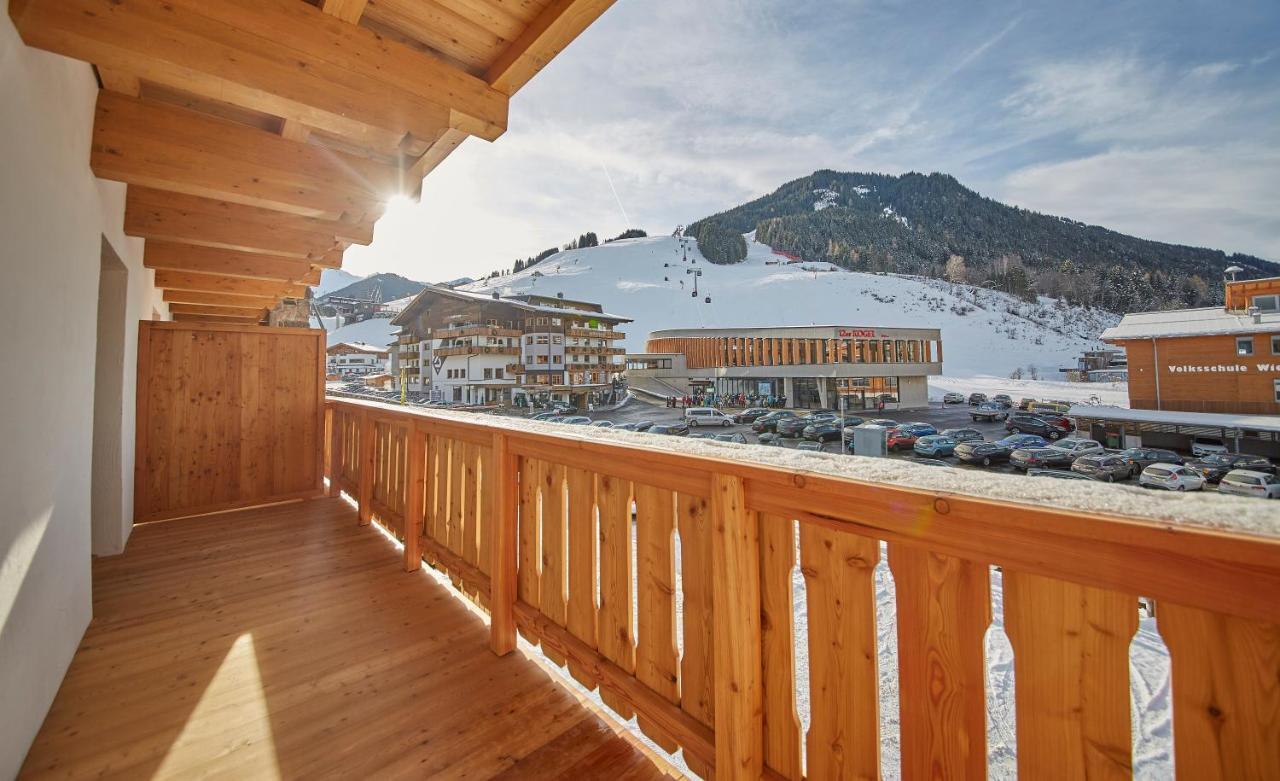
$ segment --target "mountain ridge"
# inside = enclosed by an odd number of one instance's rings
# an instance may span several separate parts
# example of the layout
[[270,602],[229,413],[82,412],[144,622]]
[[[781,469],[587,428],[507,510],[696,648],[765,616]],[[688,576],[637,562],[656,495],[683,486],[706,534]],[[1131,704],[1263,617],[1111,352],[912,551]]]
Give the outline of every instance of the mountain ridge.
[[732,264],[745,257],[745,247],[731,237],[753,233],[757,241],[806,261],[826,261],[851,271],[906,273],[992,287],[1029,299],[1038,294],[1117,311],[1216,305],[1222,302],[1222,272],[1228,265],[1242,266],[1245,277],[1280,274],[1280,264],[1250,255],[1143,239],[1064,217],[1039,213],[982,196],[946,173],[900,175],[822,170],[783,184],[773,192],[690,224],[684,233],[697,239],[702,253],[713,263]]

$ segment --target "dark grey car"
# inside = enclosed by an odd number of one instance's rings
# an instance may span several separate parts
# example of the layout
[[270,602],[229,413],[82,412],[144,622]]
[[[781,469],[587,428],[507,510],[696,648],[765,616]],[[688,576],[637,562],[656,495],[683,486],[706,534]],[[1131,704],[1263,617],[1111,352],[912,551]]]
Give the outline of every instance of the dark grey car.
[[1110,454],[1106,455],[1084,456],[1075,460],[1070,467],[1072,471],[1103,482],[1110,482],[1127,479],[1131,476],[1131,467],[1127,460],[1117,455]]

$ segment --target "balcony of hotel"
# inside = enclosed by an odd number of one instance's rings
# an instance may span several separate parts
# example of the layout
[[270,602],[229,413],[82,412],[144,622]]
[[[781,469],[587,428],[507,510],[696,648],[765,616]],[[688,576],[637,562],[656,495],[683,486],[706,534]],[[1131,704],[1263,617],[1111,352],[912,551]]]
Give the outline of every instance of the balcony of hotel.
[[601,328],[571,327],[567,329],[567,336],[574,338],[591,338],[613,340],[617,340],[626,338],[626,333],[614,330]]
[[473,355],[519,355],[521,351],[519,346],[461,345],[459,346],[439,347],[432,350],[434,356],[443,357]]
[[[0,536],[0,775],[27,778],[653,778],[685,770],[716,779],[953,778],[1127,778],[1161,737],[1179,779],[1280,779],[1280,540],[1268,503],[1222,496],[1141,495],[1111,486],[1051,483],[900,464],[325,397],[325,334],[317,329],[264,327],[276,305],[302,298],[351,243],[366,242],[390,198],[418,195],[421,180],[471,135],[492,141],[505,131],[510,97],[610,6],[608,0],[502,3],[454,2],[443,16],[424,1],[10,0],[4,35],[6,204],[0,223],[11,249],[0,304],[14,323],[46,323],[53,291],[58,325],[9,346]],[[1168,681],[1156,687],[1171,712],[1153,731],[1131,703],[1134,636],[1167,649]],[[527,379],[574,392],[561,365],[526,366]],[[1008,669],[989,671],[988,643],[1008,642]],[[995,694],[1009,695],[1012,714],[997,723],[987,706]],[[452,349],[516,355],[515,346]],[[501,30],[459,39],[456,29]]]

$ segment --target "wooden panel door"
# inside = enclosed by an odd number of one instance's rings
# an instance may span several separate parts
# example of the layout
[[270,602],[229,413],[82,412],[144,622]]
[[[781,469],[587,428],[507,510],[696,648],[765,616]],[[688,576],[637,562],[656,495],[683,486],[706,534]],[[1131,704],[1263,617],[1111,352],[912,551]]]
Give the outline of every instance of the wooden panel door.
[[139,323],[134,522],[158,520],[315,495],[321,491],[323,466],[320,447],[323,438],[325,342],[322,330],[146,321]]

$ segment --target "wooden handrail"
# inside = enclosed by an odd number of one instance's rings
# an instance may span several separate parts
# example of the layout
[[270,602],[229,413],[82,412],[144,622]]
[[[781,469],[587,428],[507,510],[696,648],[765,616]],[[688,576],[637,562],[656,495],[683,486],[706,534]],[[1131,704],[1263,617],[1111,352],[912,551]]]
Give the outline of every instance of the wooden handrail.
[[[501,655],[514,649],[517,630],[612,707],[666,749],[683,748],[691,769],[720,778],[802,778],[801,741],[809,745],[803,776],[814,779],[880,773],[875,610],[872,576],[884,541],[895,582],[903,776],[982,777],[986,766],[984,637],[991,618],[988,567],[1004,569],[1006,627],[1015,650],[1019,771],[1028,777],[1131,774],[1127,648],[1137,625],[1137,595],[1158,600],[1158,623],[1172,658],[1176,766],[1180,778],[1280,777],[1280,562],[1280,541],[1190,525],[1061,509],[860,480],[834,474],[678,452],[624,441],[592,439],[571,430],[532,429],[493,417],[444,414],[357,400],[329,399],[325,470],[333,486],[357,496],[362,521],[372,518],[405,540],[407,569],[426,559],[491,614],[491,650]],[[796,713],[791,572],[799,563],[808,592],[811,727],[803,736]],[[682,572],[684,649],[676,650],[675,568]]]

